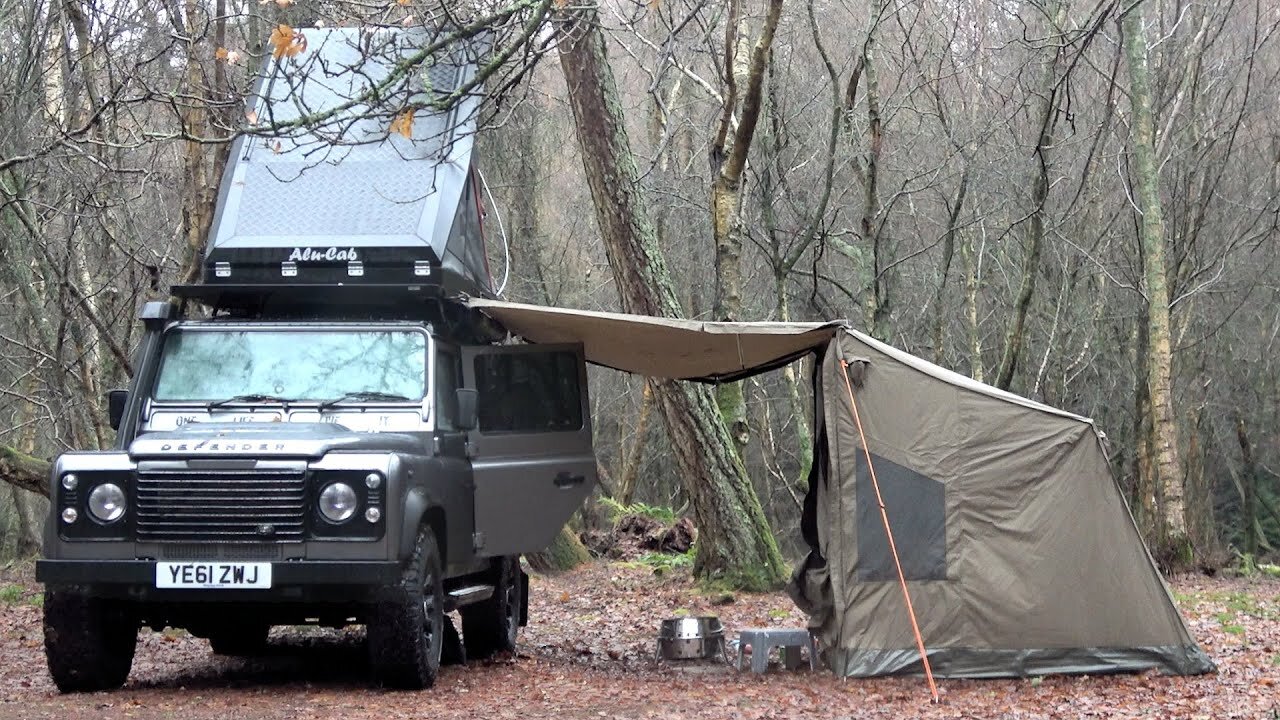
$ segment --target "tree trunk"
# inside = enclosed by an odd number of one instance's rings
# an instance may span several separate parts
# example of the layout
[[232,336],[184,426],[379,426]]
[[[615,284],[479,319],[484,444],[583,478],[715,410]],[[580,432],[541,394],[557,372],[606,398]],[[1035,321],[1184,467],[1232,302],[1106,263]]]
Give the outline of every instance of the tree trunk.
[[[624,312],[664,317],[679,317],[681,310],[640,191],[638,173],[624,121],[624,112],[609,63],[595,3],[588,1],[558,11],[561,24],[560,59],[569,94],[586,177],[596,211],[596,218]],[[717,409],[712,390],[704,385],[656,379],[653,383],[654,395],[668,431],[687,495],[691,500],[699,532],[694,570],[702,578],[719,578],[739,587],[776,587],[785,579],[782,561],[758,500]]]
[[9,488],[14,512],[17,520],[15,552],[18,558],[27,558],[36,554],[40,549],[39,537],[33,526],[28,499],[25,492],[10,484]]
[[1247,425],[1238,407],[1234,413],[1235,430],[1243,461],[1241,484],[1242,498],[1242,522],[1244,526],[1244,552],[1256,560],[1259,548],[1257,509],[1258,501],[1258,474],[1253,452],[1253,447],[1248,437]]
[[[744,171],[761,110],[765,71],[781,12],[782,0],[771,0],[760,36],[751,52],[750,63],[740,62],[740,46],[744,46],[736,2],[732,2],[727,26],[725,79],[728,85],[717,138],[711,149],[711,163],[716,175],[711,188],[711,217],[715,250],[716,292],[713,311],[716,321],[740,321],[742,310],[742,239],[740,227]],[[746,413],[743,383],[735,382],[717,386],[717,400],[720,411],[730,430],[740,458],[751,438]],[[730,143],[730,122],[739,93],[737,89],[743,80],[746,84],[741,93],[740,115]]]
[[882,207],[879,191],[879,177],[884,138],[875,50],[876,33],[881,20],[882,3],[872,3],[872,15],[859,66],[865,83],[869,141],[863,187],[863,208],[860,226],[864,241],[869,244],[871,252],[867,293],[864,308],[867,328],[872,336],[883,341],[888,341],[891,306],[887,252],[883,244],[885,218],[881,217]]
[[525,556],[531,568],[539,572],[547,573],[554,572],[562,572],[574,569],[590,561],[591,556],[587,548],[569,526],[565,524],[550,547],[543,551]]
[[982,248],[976,246],[973,238],[967,238],[961,245],[961,252],[965,267],[965,282],[964,311],[968,340],[968,352],[970,363],[970,377],[979,382],[984,382],[984,366],[978,307]]
[[22,489],[38,494],[44,497],[49,497],[49,478],[52,467],[49,462],[29,455],[9,446],[0,445],[0,480]]
[[[1035,118],[1038,123],[1036,148],[1037,172],[1033,183],[1032,208],[1028,223],[1027,241],[1022,265],[1020,286],[1014,307],[1014,314],[1009,326],[1000,365],[996,375],[995,386],[1008,391],[1012,385],[1025,341],[1027,315],[1034,295],[1045,231],[1045,208],[1050,188],[1049,165],[1049,151],[1054,143],[1053,133],[1058,113],[1058,64],[1065,55],[1068,46],[1061,42],[1054,42],[1049,45],[1054,55],[1046,60],[1040,82],[1039,105]],[[1049,33],[1055,36],[1066,21],[1066,4],[1058,1],[1051,4]]]
[[1188,540],[1185,515],[1182,468],[1179,456],[1177,418],[1173,408],[1171,330],[1162,209],[1154,147],[1155,143],[1148,65],[1148,53],[1142,3],[1137,3],[1122,20],[1125,51],[1129,67],[1132,116],[1131,135],[1135,200],[1141,214],[1140,234],[1143,271],[1142,286],[1147,301],[1147,380],[1151,414],[1154,460],[1160,528],[1156,555],[1170,568],[1185,568],[1194,566],[1195,550]]
[[634,437],[630,449],[627,453],[619,486],[617,501],[626,506],[633,504],[639,472],[643,459],[649,420],[654,402],[653,397],[652,381],[646,380],[642,392],[641,405],[635,428]]

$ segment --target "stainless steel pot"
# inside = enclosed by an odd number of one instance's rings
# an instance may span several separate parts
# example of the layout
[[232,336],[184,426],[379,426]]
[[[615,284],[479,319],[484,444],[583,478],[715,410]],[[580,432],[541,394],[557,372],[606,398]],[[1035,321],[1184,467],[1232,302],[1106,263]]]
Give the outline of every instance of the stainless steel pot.
[[660,659],[672,660],[705,659],[720,655],[727,660],[724,627],[716,616],[670,618],[662,621],[657,640],[657,652]]

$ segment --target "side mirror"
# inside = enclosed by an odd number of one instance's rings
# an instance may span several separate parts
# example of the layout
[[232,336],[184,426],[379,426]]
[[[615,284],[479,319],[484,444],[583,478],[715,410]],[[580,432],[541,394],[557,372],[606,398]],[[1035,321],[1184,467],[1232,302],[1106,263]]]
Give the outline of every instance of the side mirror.
[[457,412],[456,424],[459,429],[465,431],[475,430],[478,425],[478,390],[465,388],[456,388]]
[[110,427],[114,430],[118,430],[123,418],[127,405],[129,394],[127,390],[123,389],[113,389],[108,391],[107,396],[109,421]]

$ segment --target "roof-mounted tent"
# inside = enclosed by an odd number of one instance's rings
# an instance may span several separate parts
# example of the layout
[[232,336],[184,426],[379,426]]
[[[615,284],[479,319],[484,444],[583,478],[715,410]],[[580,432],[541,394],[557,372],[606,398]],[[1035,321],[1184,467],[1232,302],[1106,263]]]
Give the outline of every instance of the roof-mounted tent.
[[[420,56],[437,38],[427,30],[334,28],[302,30],[306,47],[295,56],[268,61],[251,113],[259,126],[277,129],[268,135],[247,135],[235,140],[222,181],[204,267],[204,284],[241,292],[292,287],[299,293],[321,295],[327,287],[343,285],[395,285],[479,296],[493,295],[485,255],[472,151],[480,99],[475,89],[444,108],[440,101],[474,80],[478,48],[455,43],[423,60]],[[201,297],[218,294],[208,287],[183,294]]]

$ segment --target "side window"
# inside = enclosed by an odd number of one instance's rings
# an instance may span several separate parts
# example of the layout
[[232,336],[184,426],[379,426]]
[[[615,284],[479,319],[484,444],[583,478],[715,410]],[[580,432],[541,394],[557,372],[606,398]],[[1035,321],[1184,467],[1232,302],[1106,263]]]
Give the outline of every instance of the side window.
[[437,353],[435,370],[436,376],[434,391],[435,402],[436,424],[437,429],[448,431],[457,430],[457,401],[456,390],[459,386],[458,377],[459,362],[457,356],[451,352],[441,351]]
[[583,424],[578,356],[570,351],[487,354],[476,356],[474,369],[477,383],[479,427],[481,432],[569,432],[581,429]]

